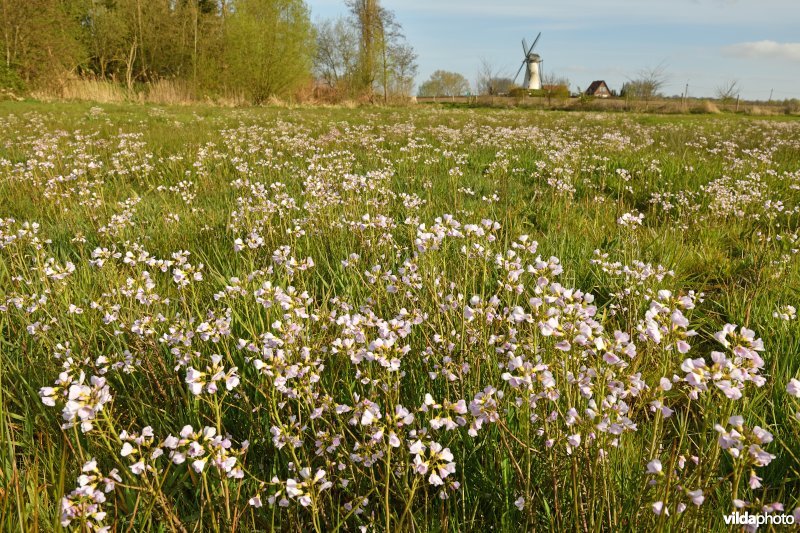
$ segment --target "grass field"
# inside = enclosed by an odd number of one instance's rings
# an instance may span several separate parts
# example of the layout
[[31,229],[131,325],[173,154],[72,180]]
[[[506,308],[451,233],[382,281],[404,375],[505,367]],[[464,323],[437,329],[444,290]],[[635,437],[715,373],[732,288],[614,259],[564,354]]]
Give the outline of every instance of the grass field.
[[800,300],[800,120],[785,118],[535,112],[520,110],[148,107],[123,105],[0,103],[0,526],[1,530],[222,531],[288,530],[513,531],[727,530],[722,517],[732,512],[792,514],[800,505],[800,325],[794,309]]

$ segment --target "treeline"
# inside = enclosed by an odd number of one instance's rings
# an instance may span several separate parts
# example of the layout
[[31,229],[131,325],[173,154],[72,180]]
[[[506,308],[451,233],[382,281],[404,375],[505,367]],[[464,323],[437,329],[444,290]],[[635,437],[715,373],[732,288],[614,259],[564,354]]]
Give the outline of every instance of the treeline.
[[400,98],[408,98],[411,94],[417,70],[416,54],[405,38],[402,29],[393,12],[382,7],[377,0],[346,0],[350,16],[336,20],[322,21],[317,28],[317,41],[314,71],[321,89],[337,98],[358,98],[364,95],[380,95],[384,101]]
[[[76,80],[88,80],[114,84],[133,94],[166,82],[177,85],[194,98],[234,97],[257,103],[271,97],[290,98],[322,93],[327,98],[387,98],[410,92],[416,70],[414,53],[406,43],[392,13],[382,8],[377,0],[346,0],[350,16],[338,21],[312,24],[309,7],[301,0],[0,0],[0,22],[2,61],[0,65],[0,86],[7,91],[57,91]],[[336,75],[330,76],[330,61],[319,64],[320,57],[330,57],[348,57],[346,69],[336,63]],[[347,39],[331,45],[332,27],[347,35]]]

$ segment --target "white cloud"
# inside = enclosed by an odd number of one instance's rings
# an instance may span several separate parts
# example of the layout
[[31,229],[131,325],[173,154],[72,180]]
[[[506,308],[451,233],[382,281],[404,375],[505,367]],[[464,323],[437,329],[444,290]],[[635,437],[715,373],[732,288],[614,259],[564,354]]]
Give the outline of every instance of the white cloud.
[[786,59],[794,61],[800,61],[800,43],[781,43],[769,40],[749,42],[739,43],[725,47],[724,50],[727,54],[738,57],[757,58],[775,58]]

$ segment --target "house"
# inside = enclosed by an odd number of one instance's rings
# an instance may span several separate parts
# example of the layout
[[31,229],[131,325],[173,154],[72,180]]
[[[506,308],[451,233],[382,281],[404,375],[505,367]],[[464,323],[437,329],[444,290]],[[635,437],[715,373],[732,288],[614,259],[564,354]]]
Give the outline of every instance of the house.
[[589,96],[593,96],[603,98],[607,98],[612,96],[611,92],[608,87],[604,80],[594,80],[586,90],[585,94]]

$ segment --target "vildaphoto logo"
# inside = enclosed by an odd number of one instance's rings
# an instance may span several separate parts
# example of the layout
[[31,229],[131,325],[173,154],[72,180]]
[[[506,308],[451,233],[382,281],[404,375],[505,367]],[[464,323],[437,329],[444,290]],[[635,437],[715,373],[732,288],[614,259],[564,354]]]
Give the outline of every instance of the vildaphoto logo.
[[742,526],[749,525],[759,526],[766,525],[795,525],[795,517],[791,514],[769,514],[763,513],[751,514],[747,512],[742,513],[736,512],[724,516],[725,525],[738,525]]

